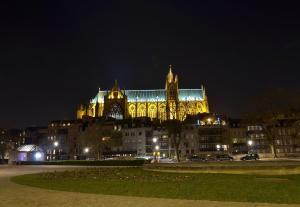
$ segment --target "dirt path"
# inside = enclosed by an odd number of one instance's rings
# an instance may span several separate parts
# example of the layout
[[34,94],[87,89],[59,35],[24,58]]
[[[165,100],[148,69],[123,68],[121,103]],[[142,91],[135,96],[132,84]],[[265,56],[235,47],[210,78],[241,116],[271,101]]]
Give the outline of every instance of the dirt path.
[[102,195],[67,192],[48,190],[24,186],[10,182],[9,179],[12,176],[30,173],[34,173],[46,171],[69,169],[73,167],[53,166],[0,166],[0,207],[48,207],[52,206],[69,207],[110,207],[154,207],[152,206],[164,207],[207,207],[265,207],[269,206],[274,207],[300,207],[300,205],[270,204],[249,203],[229,202],[204,201],[200,200],[189,200],[169,199],[149,198],[118,196]]

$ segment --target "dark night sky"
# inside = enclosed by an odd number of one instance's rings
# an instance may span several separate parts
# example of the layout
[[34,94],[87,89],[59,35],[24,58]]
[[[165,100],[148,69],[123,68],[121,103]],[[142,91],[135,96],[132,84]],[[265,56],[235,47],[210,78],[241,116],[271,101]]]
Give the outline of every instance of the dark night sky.
[[1,94],[0,113],[0,127],[21,127],[44,124],[53,119],[75,118],[75,110],[78,105],[87,101],[96,94],[98,86],[104,89],[112,87],[114,79],[118,79],[119,84],[126,89],[140,89],[163,88],[166,74],[170,63],[174,66],[174,71],[178,74],[181,88],[199,88],[203,83],[207,89],[210,106],[213,111],[236,117],[242,114],[248,98],[267,88],[300,88],[299,78],[300,60],[300,17],[299,6],[288,4],[284,1],[268,3],[261,1],[236,1],[237,3],[226,1],[87,1],[78,0],[42,1],[5,1],[0,2],[0,46],[1,50],[0,63],[0,90]]

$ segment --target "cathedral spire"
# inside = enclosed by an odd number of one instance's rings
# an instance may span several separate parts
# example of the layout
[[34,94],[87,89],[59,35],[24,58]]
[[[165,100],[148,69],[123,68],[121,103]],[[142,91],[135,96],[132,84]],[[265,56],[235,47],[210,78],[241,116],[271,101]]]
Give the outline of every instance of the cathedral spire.
[[113,85],[113,90],[118,90],[118,83],[116,79],[115,78],[114,87]]
[[177,83],[178,81],[178,77],[179,76],[175,75],[175,78],[174,82]]
[[169,72],[167,76],[167,80],[169,83],[173,81],[173,75],[172,70],[172,66],[170,63],[169,68]]

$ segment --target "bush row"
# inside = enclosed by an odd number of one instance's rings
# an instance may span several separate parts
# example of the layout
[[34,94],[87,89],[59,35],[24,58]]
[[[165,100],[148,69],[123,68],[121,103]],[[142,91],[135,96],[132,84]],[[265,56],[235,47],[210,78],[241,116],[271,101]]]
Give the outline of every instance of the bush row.
[[145,164],[146,164],[147,161],[143,160],[98,160],[94,161],[86,160],[61,160],[57,161],[21,161],[14,164],[27,165],[65,165],[84,166],[141,166]]
[[8,159],[0,159],[0,164],[8,164]]

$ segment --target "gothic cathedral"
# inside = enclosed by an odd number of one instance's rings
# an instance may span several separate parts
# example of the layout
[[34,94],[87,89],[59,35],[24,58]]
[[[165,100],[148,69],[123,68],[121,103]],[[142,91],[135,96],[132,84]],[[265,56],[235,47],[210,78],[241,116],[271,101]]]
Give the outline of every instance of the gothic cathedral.
[[149,117],[152,119],[159,119],[163,121],[169,119],[173,119],[184,120],[187,115],[195,115],[201,113],[208,113],[209,110],[206,92],[203,86],[199,89],[179,89],[178,76],[173,74],[171,66],[167,75],[166,80],[165,89],[145,90],[121,90],[116,81],[111,90],[99,90],[96,96],[90,100],[89,104],[86,106],[81,105],[77,111],[77,118],[80,119],[84,116],[99,117],[105,116],[106,117],[111,117],[117,119],[122,119],[140,117]]

